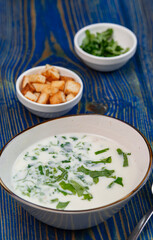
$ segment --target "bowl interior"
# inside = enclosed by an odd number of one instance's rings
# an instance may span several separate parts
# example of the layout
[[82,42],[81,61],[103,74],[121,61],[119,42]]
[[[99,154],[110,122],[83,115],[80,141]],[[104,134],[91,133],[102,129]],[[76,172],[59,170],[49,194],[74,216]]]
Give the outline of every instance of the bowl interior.
[[40,124],[25,131],[18,135],[14,138],[6,145],[2,151],[0,159],[1,166],[0,171],[0,177],[2,181],[5,185],[8,192],[13,190],[11,183],[11,177],[10,179],[13,164],[20,153],[31,145],[40,140],[48,137],[52,135],[67,133],[85,133],[94,134],[106,137],[111,139],[126,147],[133,155],[134,160],[136,163],[137,167],[136,171],[140,173],[137,178],[134,184],[134,188],[131,194],[137,191],[146,181],[149,175],[151,168],[152,160],[151,153],[151,149],[149,145],[143,136],[131,126],[119,120],[109,117],[105,116],[93,115],[82,115],[78,116],[65,117],[54,120],[51,120],[44,123]]
[[95,24],[87,26],[80,30],[76,35],[76,43],[78,46],[79,47],[82,43],[83,40],[85,36],[85,32],[86,30],[90,30],[90,32],[96,34],[97,32],[101,32],[100,33],[108,29],[109,28],[113,28],[114,32],[113,33],[113,37],[118,43],[120,45],[124,48],[125,48],[129,47],[130,49],[134,47],[136,43],[136,39],[133,33],[128,29],[122,26],[116,24],[106,23],[102,24],[98,23],[100,24]]

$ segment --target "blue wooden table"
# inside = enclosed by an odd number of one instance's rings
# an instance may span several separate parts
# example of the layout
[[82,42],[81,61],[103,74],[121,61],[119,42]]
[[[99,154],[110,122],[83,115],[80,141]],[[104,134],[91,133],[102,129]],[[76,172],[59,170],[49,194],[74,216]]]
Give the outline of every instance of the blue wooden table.
[[[2,148],[13,136],[32,125],[45,121],[46,120],[33,115],[21,105],[17,99],[15,88],[15,83],[18,76],[24,71],[32,67],[46,64],[46,63],[60,66],[68,68],[76,72],[82,78],[84,85],[84,93],[80,103],[71,110],[69,114],[91,113],[97,110],[97,103],[100,103],[101,114],[115,117],[129,123],[141,131],[151,145],[153,141],[153,33],[152,29],[153,23],[153,0],[81,0],[28,0],[0,0],[0,148]],[[86,239],[99,240],[99,239],[110,240],[119,239],[123,240],[127,238],[137,223],[152,205],[153,199],[151,192],[151,184],[153,181],[153,173],[146,184],[134,198],[130,201],[116,214],[111,218],[97,226],[89,229],[74,231],[66,231],[43,224],[30,215],[23,209],[0,187],[0,239],[5,240],[61,240],[65,239],[82,240]],[[135,56],[123,67],[120,70],[109,73],[98,72],[90,69],[81,62],[74,52],[73,39],[76,32],[81,28],[89,24],[99,22],[108,22],[120,24],[129,28],[135,33],[138,39],[138,46]],[[153,239],[153,217],[142,232],[139,239]]]

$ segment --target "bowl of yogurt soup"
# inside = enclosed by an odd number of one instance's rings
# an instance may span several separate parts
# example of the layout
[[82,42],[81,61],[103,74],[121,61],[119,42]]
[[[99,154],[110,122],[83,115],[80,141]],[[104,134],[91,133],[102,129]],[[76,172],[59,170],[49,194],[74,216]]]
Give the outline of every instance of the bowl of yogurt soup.
[[65,229],[82,229],[94,226],[106,220],[122,208],[142,187],[146,182],[151,172],[152,160],[152,153],[150,145],[144,136],[136,129],[130,125],[120,120],[111,117],[99,115],[79,115],[59,118],[54,120],[50,120],[32,127],[23,131],[8,142],[1,151],[0,162],[0,181],[1,185],[10,195],[14,199],[25,209],[32,215],[41,221],[54,227]]

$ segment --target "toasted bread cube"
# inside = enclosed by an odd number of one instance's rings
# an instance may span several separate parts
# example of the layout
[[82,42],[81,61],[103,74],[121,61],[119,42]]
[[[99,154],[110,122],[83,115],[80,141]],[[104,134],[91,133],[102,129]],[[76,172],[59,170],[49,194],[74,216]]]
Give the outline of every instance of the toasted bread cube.
[[60,80],[66,81],[65,82],[69,80],[74,81],[75,81],[74,78],[66,76],[60,76]]
[[68,101],[72,100],[75,96],[75,95],[71,93],[66,96],[66,101]]
[[42,92],[39,96],[37,102],[37,103],[46,104],[47,104],[47,103],[49,99],[49,94],[45,93]]
[[37,102],[39,95],[40,97],[40,93],[36,92],[32,93],[37,97],[37,101],[36,99]]
[[34,86],[36,92],[40,92],[44,89],[42,88],[46,88],[44,87],[48,85],[47,84],[35,83],[31,84]]
[[45,83],[50,85],[51,83],[51,81],[45,81],[47,82]]
[[70,93],[74,94],[76,96],[77,95],[79,91],[81,86],[80,83],[70,80],[68,80],[65,85],[65,94],[68,95]]
[[36,82],[34,83],[45,83],[46,81],[46,77],[41,75],[42,74],[33,74],[25,76],[24,77],[23,81],[26,82],[27,81],[32,83]]
[[42,92],[46,93],[50,95],[52,95],[58,92],[59,90],[59,89],[51,86],[51,84],[49,85],[50,84],[45,84],[44,89],[43,87]]
[[29,82],[29,80],[30,79],[26,78],[26,76],[24,76],[22,82],[21,88],[24,89]]
[[47,64],[45,69],[42,73],[42,75],[46,77],[48,81],[59,80],[60,76],[60,74],[58,70],[58,69],[53,66]]
[[21,91],[24,96],[27,92],[28,91],[32,92],[32,94],[35,90],[34,86],[30,83],[27,83],[25,87],[24,87]]
[[65,96],[64,92],[60,91],[58,92],[52,96],[51,96],[49,100],[50,102],[50,104],[59,104],[65,102],[66,98],[65,100]]
[[35,102],[37,101],[37,96],[36,95],[29,91],[28,90],[24,96],[28,99]]
[[53,81],[51,82],[51,86],[54,88],[58,88],[59,90],[64,91],[65,83],[66,82],[61,80],[59,81]]

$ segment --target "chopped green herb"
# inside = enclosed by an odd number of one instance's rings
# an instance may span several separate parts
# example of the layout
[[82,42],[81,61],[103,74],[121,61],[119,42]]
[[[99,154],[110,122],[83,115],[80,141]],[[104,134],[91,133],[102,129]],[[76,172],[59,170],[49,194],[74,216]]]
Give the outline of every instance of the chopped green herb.
[[123,161],[124,159],[123,163],[123,167],[127,167],[129,165],[128,161],[128,157],[126,156],[131,155],[131,153],[127,153],[123,152],[119,147],[117,150],[117,151],[119,155],[123,155]]
[[55,182],[58,182],[64,179],[65,180],[66,180],[68,176],[68,172],[64,169],[59,166],[58,169],[62,171],[62,174],[55,177]]
[[27,168],[31,168],[33,165],[32,164],[28,164]]
[[120,177],[117,178],[117,179],[112,182],[108,185],[108,188],[111,188],[115,183],[120,185],[123,186],[124,186],[122,181],[124,180]]
[[47,151],[48,150],[47,146],[46,149],[44,146],[42,149],[41,147],[41,151]]
[[68,163],[72,161],[69,160],[63,160],[62,163]]
[[70,142],[67,142],[63,143],[60,145],[62,149],[63,148],[66,152],[68,152],[72,151],[71,144]]
[[78,138],[76,137],[69,137],[74,141],[78,140]]
[[67,139],[66,136],[62,136],[63,139]]
[[71,201],[66,201],[68,202],[58,202],[57,206],[55,207],[58,209],[65,209],[70,202]]
[[63,143],[60,145],[63,149],[65,146],[70,146],[70,142],[65,142],[67,143]]
[[95,152],[95,155],[97,155],[105,152],[109,150],[109,148],[106,148]]
[[92,198],[93,200],[93,196],[89,193],[85,194],[83,194],[83,200],[88,200],[89,202]]
[[70,169],[72,167],[68,166],[64,169]]
[[31,188],[28,187],[27,190],[30,194],[31,192]]
[[96,185],[99,181],[99,178],[98,177],[94,177],[93,180],[93,181]]
[[83,195],[84,191],[86,191],[86,188],[77,182],[73,180],[70,180],[70,182],[74,188],[76,192],[79,197]]
[[30,197],[30,193],[29,192],[27,193],[23,191],[22,190],[22,194],[26,196]]
[[37,160],[37,157],[36,156],[32,156],[31,159],[32,160]]
[[43,168],[41,164],[38,168],[41,175],[44,175]]
[[107,29],[107,30],[101,33],[92,34],[89,30],[86,30],[85,33],[86,35],[82,42],[81,46],[80,47],[86,52],[93,55],[103,57],[112,57],[120,55],[129,51],[129,48],[123,49],[119,44],[118,46],[118,42],[113,39],[113,29]]
[[57,187],[57,191],[62,193],[64,196],[68,195],[72,195],[71,194],[58,188]]
[[106,164],[107,163],[111,163],[112,162],[112,158],[111,157],[107,157],[107,158],[97,161],[87,161],[87,163],[97,164],[102,163]]
[[[77,169],[78,172],[82,172],[87,175],[88,175],[93,178],[104,177],[111,178],[113,178],[116,177],[111,175],[116,171],[112,170],[109,170],[105,168],[104,168],[100,171],[94,170],[96,171],[93,171],[89,169],[85,168],[82,164],[82,166],[78,168]],[[97,182],[97,179],[96,180]]]
[[40,154],[38,151],[34,153],[37,155],[41,155]]
[[54,199],[49,200],[53,203],[58,201],[58,198],[56,198]]
[[29,152],[28,152],[24,155],[25,157],[29,156]]
[[46,172],[46,176],[49,176],[49,169],[47,169]]
[[59,185],[60,185],[62,189],[71,191],[74,195],[76,194],[76,190],[75,189],[72,185],[72,184],[64,182],[65,181],[60,182]]

